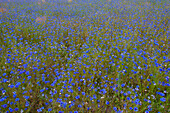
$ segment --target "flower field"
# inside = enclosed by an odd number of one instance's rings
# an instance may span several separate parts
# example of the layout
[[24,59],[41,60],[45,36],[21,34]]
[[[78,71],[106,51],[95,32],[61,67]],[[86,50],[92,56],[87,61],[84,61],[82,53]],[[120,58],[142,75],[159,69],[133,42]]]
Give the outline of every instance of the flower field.
[[35,113],[39,112],[46,113],[135,113],[166,113],[170,112],[170,83],[169,79],[170,71],[170,9],[169,0],[1,0],[0,3],[0,113]]

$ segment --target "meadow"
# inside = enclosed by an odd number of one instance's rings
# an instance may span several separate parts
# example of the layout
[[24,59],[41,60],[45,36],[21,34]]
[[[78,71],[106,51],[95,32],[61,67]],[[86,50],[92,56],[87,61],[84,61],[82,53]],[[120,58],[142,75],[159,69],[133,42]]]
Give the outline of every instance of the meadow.
[[166,113],[170,112],[170,84],[169,80],[170,70],[170,24],[169,0],[80,0],[1,0],[0,3],[0,113],[7,113],[11,112],[16,113],[35,113],[39,112],[48,113],[135,113]]

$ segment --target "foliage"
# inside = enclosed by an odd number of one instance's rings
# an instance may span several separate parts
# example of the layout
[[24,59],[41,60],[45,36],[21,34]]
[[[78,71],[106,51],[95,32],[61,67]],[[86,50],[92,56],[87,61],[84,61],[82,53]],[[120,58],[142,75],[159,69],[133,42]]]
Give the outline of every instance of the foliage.
[[0,112],[33,112],[31,113],[40,112],[72,112],[76,113],[81,112],[87,113],[120,112],[141,112],[160,112],[165,113],[170,111],[168,107],[170,99],[169,92],[170,59],[169,52],[170,48],[169,33],[169,14],[168,6],[169,2],[165,0],[154,2],[152,0],[148,1],[134,0],[76,0],[69,1],[65,0],[31,0],[27,1],[15,0],[7,2],[3,0],[0,9],[6,9],[6,12],[2,11],[0,13],[0,104]]

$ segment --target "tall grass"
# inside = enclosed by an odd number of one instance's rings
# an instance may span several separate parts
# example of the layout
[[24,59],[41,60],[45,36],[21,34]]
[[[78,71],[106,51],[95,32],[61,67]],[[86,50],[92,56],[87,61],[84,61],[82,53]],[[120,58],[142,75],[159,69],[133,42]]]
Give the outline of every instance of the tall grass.
[[[90,113],[117,112],[129,113],[136,112],[142,113],[155,112],[168,113],[170,109],[168,108],[170,99],[169,93],[170,57],[169,53],[170,49],[169,34],[169,12],[168,7],[169,1],[165,0],[155,2],[151,0],[150,1],[130,0],[92,0],[75,0],[51,0],[39,1],[32,0],[26,1],[16,0],[7,2],[3,0],[0,4],[0,72],[0,112],[4,113],[7,112],[60,112],[76,112]],[[6,9],[8,12],[1,11],[1,9]]]

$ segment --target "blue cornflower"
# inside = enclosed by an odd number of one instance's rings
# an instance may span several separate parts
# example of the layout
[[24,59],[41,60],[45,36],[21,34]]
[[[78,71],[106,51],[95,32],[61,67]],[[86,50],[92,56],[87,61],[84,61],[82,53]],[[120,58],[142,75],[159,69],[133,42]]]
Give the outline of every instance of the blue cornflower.
[[133,110],[133,108],[131,107],[128,108],[131,110]]
[[26,75],[29,75],[29,71],[26,71]]
[[85,92],[82,92],[82,95],[85,95]]
[[3,108],[6,108],[7,106],[7,104],[2,105]]
[[124,93],[122,94],[125,96],[128,94]]
[[77,106],[80,108],[83,106],[80,104]]
[[67,104],[66,102],[61,102],[60,105],[64,108],[66,108]]
[[69,95],[67,94],[65,94],[65,97],[69,97]]
[[165,94],[161,92],[155,92],[158,94],[162,96],[165,96]]
[[131,94],[131,91],[126,92],[129,94]]
[[118,113],[122,113],[124,112],[120,110],[118,111],[116,112]]
[[14,102],[10,102],[10,105],[14,104],[12,103]]
[[3,73],[3,76],[6,76],[6,73]]
[[29,106],[29,102],[27,101],[26,100],[25,106]]
[[123,87],[126,85],[124,84],[120,85]]
[[152,110],[151,106],[149,109],[148,107],[148,111],[152,111]]
[[135,101],[136,104],[139,104],[139,101],[141,100],[137,99]]
[[93,95],[93,98],[96,99],[97,99],[96,95]]
[[106,101],[106,105],[109,105],[109,101]]
[[72,83],[72,86],[76,85],[74,84],[76,83]]
[[16,88],[20,87],[18,86],[22,84],[20,83],[19,81],[15,86]]
[[134,110],[135,112],[139,110],[138,109],[137,107],[134,107]]
[[15,111],[18,111],[19,109],[20,108],[15,108]]
[[5,93],[6,91],[7,90],[2,90],[2,93]]
[[132,96],[130,97],[133,99],[136,97]]
[[163,69],[161,68],[159,68],[159,71],[163,71]]
[[130,100],[130,97],[127,97],[127,100]]
[[74,98],[78,99],[80,98],[80,97],[79,95]]
[[40,109],[37,109],[37,112],[41,112],[42,111],[41,107]]
[[40,92],[44,92],[44,89],[41,89]]
[[164,61],[166,58],[166,56],[163,56]]
[[163,102],[167,101],[166,100],[166,98],[165,99],[164,97],[159,99]]
[[27,76],[28,80],[32,78],[32,76],[28,76],[28,78]]
[[9,107],[10,112],[11,112],[15,111],[13,109]]
[[147,111],[146,109],[145,113],[149,113],[148,109]]
[[27,64],[24,64],[23,67],[26,68],[27,68]]
[[19,101],[19,98],[16,98],[15,101]]
[[29,99],[29,96],[24,96],[25,99]]
[[74,111],[74,113],[78,113],[78,111]]
[[27,91],[25,91],[21,94],[23,94],[27,93]]
[[113,110],[116,111],[117,111],[117,107],[113,107]]
[[52,111],[52,108],[49,108],[48,111]]
[[11,88],[12,88],[15,86],[13,85],[8,86]]
[[53,100],[54,99],[50,99],[49,102],[52,102]]

